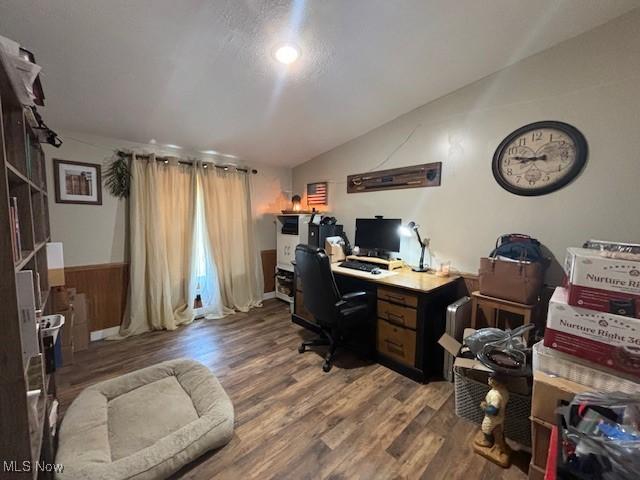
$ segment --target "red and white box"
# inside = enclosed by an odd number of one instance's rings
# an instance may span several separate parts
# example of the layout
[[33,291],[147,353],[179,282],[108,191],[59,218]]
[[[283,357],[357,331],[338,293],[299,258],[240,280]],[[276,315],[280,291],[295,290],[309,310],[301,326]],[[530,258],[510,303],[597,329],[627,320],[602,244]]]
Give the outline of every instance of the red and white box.
[[544,340],[544,346],[600,364],[612,369],[630,374],[640,378],[640,320],[634,318],[579,308],[568,304],[568,293],[565,288],[557,287],[550,301]]
[[632,317],[640,318],[640,262],[622,259],[609,258],[602,256],[598,250],[578,248],[568,248],[565,263],[565,271],[567,275],[568,303],[573,306]]

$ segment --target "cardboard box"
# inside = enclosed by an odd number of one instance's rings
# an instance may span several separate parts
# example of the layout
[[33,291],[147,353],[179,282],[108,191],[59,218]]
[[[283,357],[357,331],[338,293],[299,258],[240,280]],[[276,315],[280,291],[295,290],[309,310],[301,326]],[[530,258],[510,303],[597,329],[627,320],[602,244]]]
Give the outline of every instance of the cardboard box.
[[535,419],[532,419],[532,454],[531,463],[540,468],[545,469],[548,460],[551,429],[549,425],[541,423]]
[[588,387],[570,381],[560,377],[553,377],[539,371],[534,371],[534,377],[532,403],[531,416],[549,425],[556,423],[556,415],[555,411],[558,405],[559,401],[563,400],[568,402],[572,400],[575,395],[590,390]]
[[67,288],[66,291],[67,298],[70,305],[75,305],[77,292],[76,288]]
[[341,245],[337,244],[330,243],[327,239],[324,247],[326,252],[330,259],[330,263],[336,263],[345,260],[345,256],[344,251]]
[[51,299],[52,303],[53,313],[59,313],[60,311],[68,309],[70,305],[69,294],[68,290],[63,287],[53,287],[51,290]]
[[[475,359],[463,358],[457,356],[463,345],[451,336],[445,333],[441,337],[438,342],[443,348],[456,357],[453,367],[457,367],[465,370],[465,376],[483,384],[487,384],[492,370],[483,365],[481,362]],[[506,385],[507,388],[510,392],[528,396],[531,392],[531,387],[528,382],[526,377],[510,377]],[[474,333],[475,329],[465,328],[463,336],[465,338]]]
[[60,339],[62,346],[72,346],[72,333],[74,322],[74,313],[73,308],[71,305],[67,310],[63,310],[58,312],[57,313],[65,317],[65,323],[60,330]]
[[559,286],[550,300],[544,339],[544,345],[562,352],[570,354],[640,378],[640,319],[589,310],[569,305],[568,300],[568,291]]
[[88,308],[88,301],[85,294],[77,292],[75,288],[68,288],[68,294],[69,300],[72,305],[71,309],[73,310],[73,326],[66,331],[73,337],[73,343],[74,351],[77,352],[88,349],[90,336],[89,335]]
[[69,346],[63,346],[61,350],[62,356],[62,366],[66,366],[71,365],[74,363],[74,350],[73,345]]
[[73,303],[75,314],[75,324],[84,324],[88,323],[88,301],[85,294],[79,293],[81,294],[72,294],[70,298],[73,298]]
[[76,323],[73,327],[73,344],[75,352],[83,351],[88,349],[89,342],[89,338],[88,323]]
[[569,305],[577,306],[583,308],[633,317],[640,318],[640,262],[604,257],[596,250],[577,248],[568,248],[565,263],[565,271],[567,275],[568,301]]

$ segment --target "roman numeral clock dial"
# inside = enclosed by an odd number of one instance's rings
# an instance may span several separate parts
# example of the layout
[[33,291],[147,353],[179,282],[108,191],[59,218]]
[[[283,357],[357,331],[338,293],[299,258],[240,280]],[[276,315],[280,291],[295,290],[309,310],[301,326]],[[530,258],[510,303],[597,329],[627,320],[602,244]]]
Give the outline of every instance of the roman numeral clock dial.
[[585,138],[576,128],[563,122],[545,121],[530,124],[520,128],[509,135],[502,141],[494,155],[492,167],[494,176],[501,186],[512,193],[519,195],[530,196],[547,194],[559,189],[571,182],[580,172],[586,163],[587,145]]

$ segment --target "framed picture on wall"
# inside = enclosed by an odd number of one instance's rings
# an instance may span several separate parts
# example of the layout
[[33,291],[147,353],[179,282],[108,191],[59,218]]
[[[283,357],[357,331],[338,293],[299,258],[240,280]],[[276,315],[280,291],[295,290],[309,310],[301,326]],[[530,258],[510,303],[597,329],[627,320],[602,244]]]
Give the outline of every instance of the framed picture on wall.
[[101,165],[56,159],[53,159],[55,191],[55,203],[98,205],[102,205],[101,174]]
[[308,206],[316,206],[327,205],[328,201],[328,182],[317,182],[307,184],[307,202]]

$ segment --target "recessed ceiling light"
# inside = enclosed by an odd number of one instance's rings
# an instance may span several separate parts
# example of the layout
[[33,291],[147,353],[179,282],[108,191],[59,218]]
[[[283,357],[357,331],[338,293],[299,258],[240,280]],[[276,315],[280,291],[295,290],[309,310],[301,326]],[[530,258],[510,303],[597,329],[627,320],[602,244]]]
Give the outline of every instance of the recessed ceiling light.
[[181,149],[183,148],[179,146],[174,144],[165,144],[165,148],[166,147],[174,149]]
[[215,155],[219,153],[218,152],[214,150],[204,150],[200,153],[211,155]]
[[157,143],[156,139],[153,138],[149,140],[149,144],[155,144]]
[[295,46],[291,44],[283,44],[275,50],[274,56],[276,60],[283,64],[288,65],[296,61],[299,57],[300,53],[299,49]]

